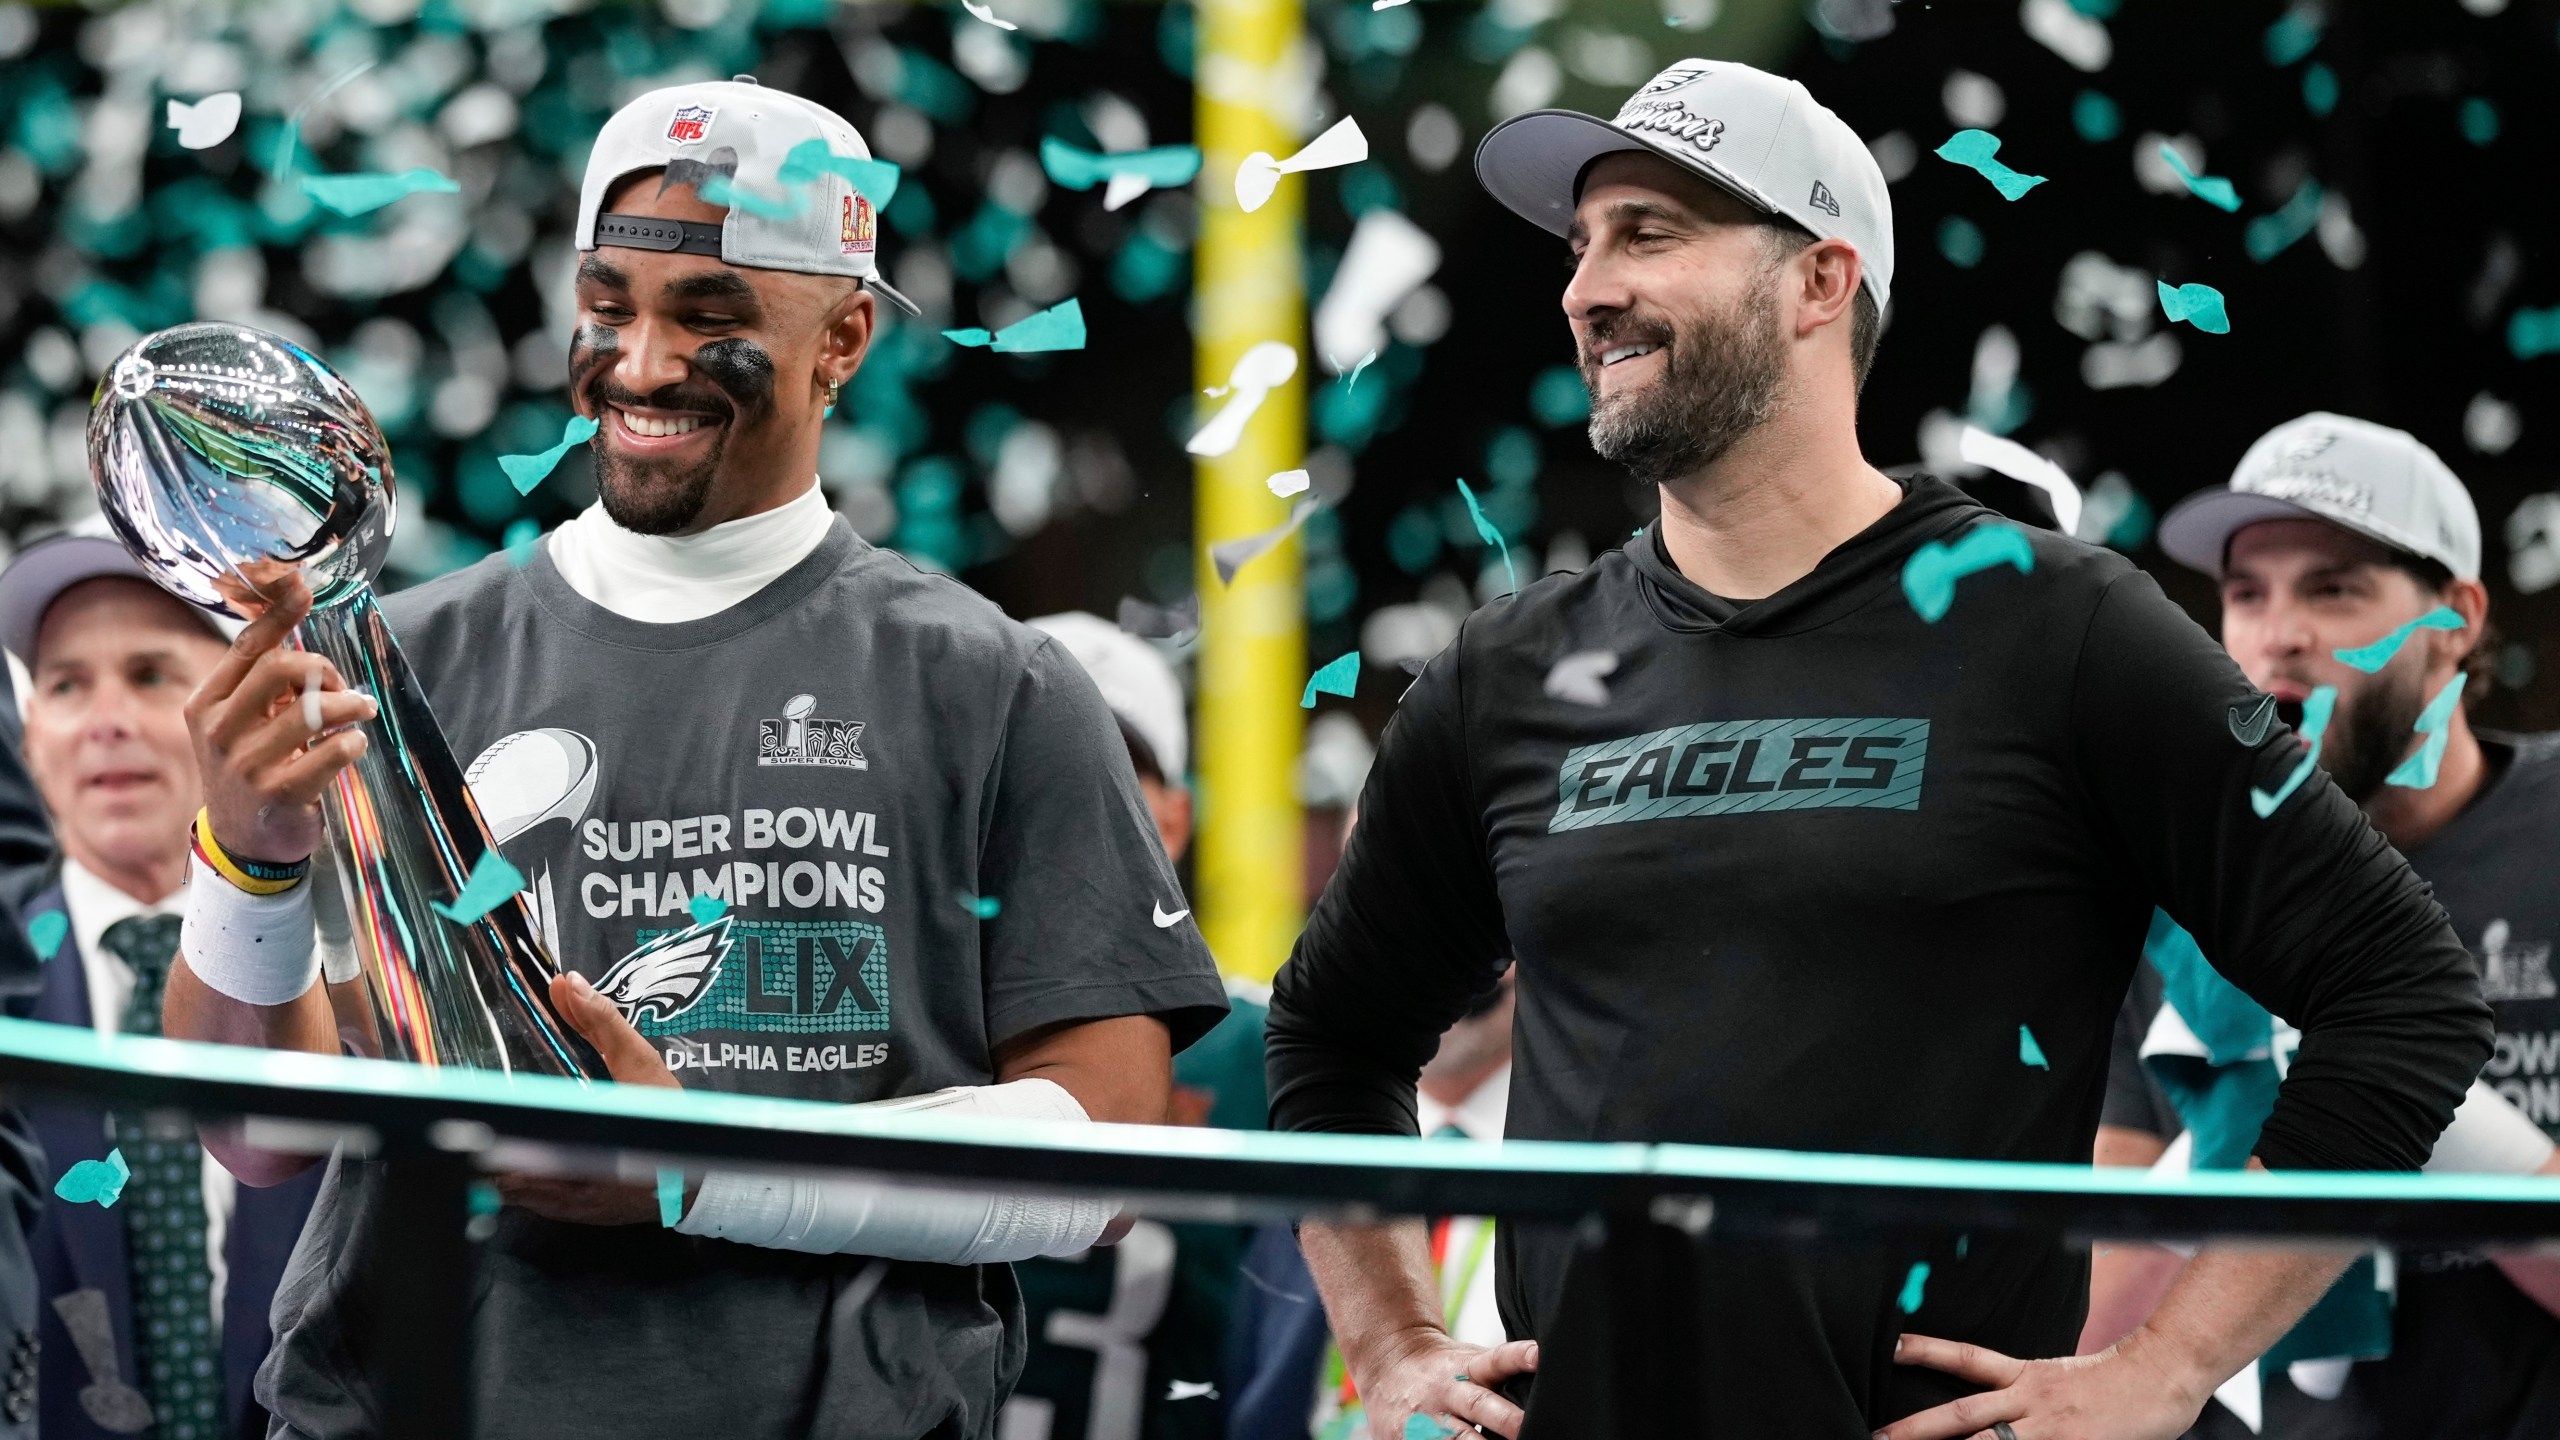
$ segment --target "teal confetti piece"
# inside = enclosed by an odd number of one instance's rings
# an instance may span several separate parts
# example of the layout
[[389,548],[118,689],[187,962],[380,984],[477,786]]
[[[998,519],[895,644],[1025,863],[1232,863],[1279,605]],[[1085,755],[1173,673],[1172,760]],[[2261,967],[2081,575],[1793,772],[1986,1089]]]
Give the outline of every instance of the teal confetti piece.
[[725,914],[729,908],[727,902],[715,896],[705,894],[693,897],[688,903],[688,912],[697,926],[708,926]]
[[1959,1260],[1965,1258],[1969,1247],[1969,1233],[1960,1235],[1956,1243],[1955,1252]]
[[546,478],[571,449],[592,439],[601,428],[596,420],[585,416],[574,416],[565,424],[561,441],[549,449],[531,455],[501,455],[497,460],[519,495],[527,495]]
[[510,564],[520,568],[531,563],[535,556],[541,533],[539,522],[528,517],[511,522],[502,536],[502,548]]
[[2201,176],[2192,171],[2174,146],[2164,143],[2159,148],[2160,157],[2166,162],[2191,194],[2227,212],[2235,212],[2240,208],[2241,200],[2232,182],[2226,178],[2217,176]]
[[1980,263],[1986,251],[1986,238],[1980,228],[1965,217],[1951,215],[1942,220],[1937,233],[1938,246],[1943,257],[1959,269],[1971,269]]
[[2494,103],[2482,97],[2472,97],[2464,101],[2458,112],[2459,126],[2466,140],[2479,148],[2494,144],[2501,131],[2500,117]]
[[95,1203],[104,1208],[112,1207],[118,1201],[131,1173],[129,1164],[118,1149],[112,1149],[104,1160],[83,1160],[71,1166],[56,1182],[53,1194],[71,1203]]
[[2022,1024],[2019,1028],[2019,1057],[2022,1065],[2043,1069],[2050,1069],[2046,1056],[2028,1026]]
[[896,194],[901,176],[900,166],[888,161],[836,156],[822,138],[802,141],[787,153],[776,177],[785,186],[804,185],[829,173],[842,177],[877,210],[886,209]]
[[1179,145],[1116,153],[1094,153],[1052,137],[1044,137],[1040,152],[1043,169],[1052,181],[1068,190],[1083,191],[1126,175],[1145,180],[1151,189],[1185,185],[1195,178],[1202,164],[1201,151],[1195,146]]
[[943,330],[945,338],[963,346],[988,347],[1003,353],[1033,353],[1084,349],[1088,338],[1079,300],[1072,297],[1058,305],[1036,313],[993,333],[979,326]]
[[1914,1263],[1907,1274],[1897,1303],[1900,1312],[1907,1315],[1915,1313],[1922,1307],[1926,1282],[1932,1269],[1926,1261]]
[[1403,1440],[1441,1440],[1456,1433],[1433,1418],[1418,1413],[1408,1417],[1402,1431]]
[[467,1193],[467,1213],[472,1217],[493,1216],[503,1210],[503,1200],[495,1184],[487,1181],[479,1181],[472,1184]]
[[2046,182],[2046,176],[2022,174],[1994,158],[2003,143],[1995,134],[1977,129],[1965,129],[1957,132],[1933,152],[1943,159],[1975,170],[1989,180],[2005,199],[2014,201],[2036,186]]
[[456,925],[468,925],[476,922],[524,888],[525,876],[495,848],[485,850],[453,903],[431,902],[431,909]]
[[1318,692],[1349,698],[1354,696],[1360,667],[1360,654],[1355,648],[1316,670],[1307,682],[1302,699],[1302,708],[1313,708]]
[[2307,780],[2321,753],[2325,729],[2332,716],[2338,693],[2333,686],[2320,686],[2305,700],[2302,723],[2298,732],[2308,745],[2308,752],[2278,790],[2270,794],[2253,787],[2249,795],[2253,811],[2261,819],[2267,818]]
[[2432,699],[2414,724],[2414,731],[2427,737],[2426,741],[2386,778],[2388,783],[2406,788],[2427,789],[2436,783],[2441,762],[2449,740],[2449,727],[2468,679],[2467,673],[2457,673],[2449,683]]
[[431,169],[421,167],[398,173],[365,173],[300,176],[299,187],[310,199],[342,216],[355,217],[379,209],[413,193],[459,193],[457,182]]
[[2224,296],[2218,289],[2201,283],[2192,282],[2173,288],[2164,281],[2155,281],[2162,309],[2171,322],[2186,321],[2199,331],[2214,334],[2227,334],[2230,328]]
[[1001,912],[1001,902],[997,897],[987,896],[972,896],[964,893],[960,898],[963,906],[980,920],[994,919]]
[[48,962],[57,955],[69,932],[69,923],[66,912],[59,910],[49,910],[35,917],[27,926],[27,935],[39,959]]
[[1510,548],[1498,529],[1491,523],[1470,487],[1461,477],[1456,483],[1477,534],[1486,545],[1495,549],[1502,557],[1511,593],[1516,595],[1519,590],[1516,569],[1510,555]]
[[2517,360],[2530,360],[2547,354],[2560,353],[2560,305],[2543,310],[2519,309],[2510,319],[2507,330],[2508,347]]
[[2316,117],[2325,118],[2333,111],[2340,97],[2341,85],[2336,73],[2326,64],[2316,62],[2304,69],[2302,77],[2302,95],[2306,108]]
[[2378,673],[2399,651],[2408,639],[2421,629],[2457,631],[2465,627],[2463,617],[2450,607],[2440,606],[2395,629],[2380,639],[2363,646],[2333,651],[2334,659],[2366,674]]
[[661,1167],[656,1172],[656,1197],[662,1226],[671,1229],[680,1224],[683,1214],[685,1178],[681,1169]]
[[791,219],[803,213],[807,204],[805,192],[794,189],[777,196],[737,183],[728,175],[713,174],[702,183],[698,191],[704,201],[744,211],[749,214],[770,219]]
[[1957,582],[1965,577],[2006,563],[2025,575],[2033,572],[2035,555],[2023,530],[2008,522],[1988,522],[1976,527],[1952,545],[1934,541],[1921,545],[1906,562],[1902,574],[1903,589],[1912,608],[1924,621],[1935,624],[1952,606]]
[[2285,205],[2277,211],[2251,220],[2244,232],[2244,248],[2254,261],[2265,264],[2316,229],[2325,199],[2325,192],[2315,180],[2305,179]]

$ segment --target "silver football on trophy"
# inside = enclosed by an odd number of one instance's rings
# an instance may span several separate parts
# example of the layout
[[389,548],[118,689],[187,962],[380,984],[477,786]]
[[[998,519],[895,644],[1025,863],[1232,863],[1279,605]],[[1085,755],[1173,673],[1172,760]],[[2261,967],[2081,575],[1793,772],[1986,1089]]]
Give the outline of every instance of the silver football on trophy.
[[303,348],[279,336],[232,324],[196,323],[149,334],[116,359],[99,386],[87,437],[101,506],[114,532],[167,589],[201,605],[219,607],[246,582],[261,584],[282,566],[301,569],[320,608],[347,600],[379,571],[391,539],[395,510],[389,447],[355,389]]

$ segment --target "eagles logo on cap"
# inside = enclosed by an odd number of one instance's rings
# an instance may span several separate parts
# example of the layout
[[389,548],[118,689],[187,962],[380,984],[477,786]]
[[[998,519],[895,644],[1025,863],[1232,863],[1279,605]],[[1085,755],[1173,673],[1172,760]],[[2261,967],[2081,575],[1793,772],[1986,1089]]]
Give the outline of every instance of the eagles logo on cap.
[[699,106],[682,106],[675,110],[668,125],[666,137],[670,142],[682,144],[697,143],[705,138],[709,125],[717,113],[715,107]]
[[1710,67],[1702,64],[1681,64],[1667,68],[1637,92],[1633,98],[1640,98],[1662,93],[1685,85],[1709,73]]

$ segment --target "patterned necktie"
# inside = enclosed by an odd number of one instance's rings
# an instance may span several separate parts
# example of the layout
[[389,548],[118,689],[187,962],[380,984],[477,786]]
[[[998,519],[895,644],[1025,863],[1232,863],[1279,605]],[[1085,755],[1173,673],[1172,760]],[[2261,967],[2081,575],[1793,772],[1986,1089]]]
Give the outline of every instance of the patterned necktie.
[[[109,1118],[113,1133],[132,1171],[124,1197],[138,1367],[143,1389],[157,1415],[157,1440],[216,1440],[220,1427],[222,1381],[213,1329],[200,1146],[192,1137],[158,1139],[147,1132],[140,1113],[120,1112]],[[103,945],[131,969],[136,983],[119,1025],[125,1035],[159,1036],[165,984],[180,941],[180,916],[132,916],[108,927]]]

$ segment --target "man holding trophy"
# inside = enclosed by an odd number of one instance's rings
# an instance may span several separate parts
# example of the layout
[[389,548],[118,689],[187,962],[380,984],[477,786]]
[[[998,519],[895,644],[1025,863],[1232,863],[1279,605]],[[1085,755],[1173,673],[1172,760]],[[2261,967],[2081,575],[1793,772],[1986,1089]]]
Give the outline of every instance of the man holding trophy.
[[[371,424],[308,355],[248,331],[241,363],[202,361],[205,325],[144,340],[110,374],[91,436],[119,532],[258,614],[189,706],[207,792],[165,1033],[183,1038],[587,1074],[621,1081],[1074,1122],[1163,1120],[1172,1054],[1216,1022],[1224,995],[1196,930],[1154,918],[1184,908],[1107,710],[1072,657],[962,587],[867,545],[826,508],[813,478],[822,416],[872,340],[878,280],[862,138],[832,112],[748,81],[653,91],[617,112],[595,142],[582,196],[572,403],[591,419],[600,504],[558,529],[527,563],[492,559],[374,606],[360,572],[342,604],[337,577],[387,535],[364,462],[330,458]],[[1109,1205],[714,1172],[689,1177],[676,1224],[644,1183],[510,1175],[473,1306],[471,1411],[480,1437],[628,1434],[988,1438],[1027,1343],[1006,1260],[1083,1250],[1112,1224]],[[382,1167],[339,1156],[277,1297],[275,1349],[257,1388],[286,1436],[336,1440],[381,1429],[382,1338],[367,1291],[384,1249]],[[325,843],[350,871],[360,967],[311,942],[309,857]],[[196,478],[210,465],[290,494],[321,524],[247,564],[235,537],[281,512]],[[451,898],[500,845],[525,887],[482,918],[445,903],[384,924],[409,885]],[[201,412],[240,402],[237,375],[316,371],[258,401],[244,439],[204,444]],[[213,1142],[244,1180],[273,1183],[295,1162]],[[481,1012],[457,1001],[438,967],[470,969]]]

